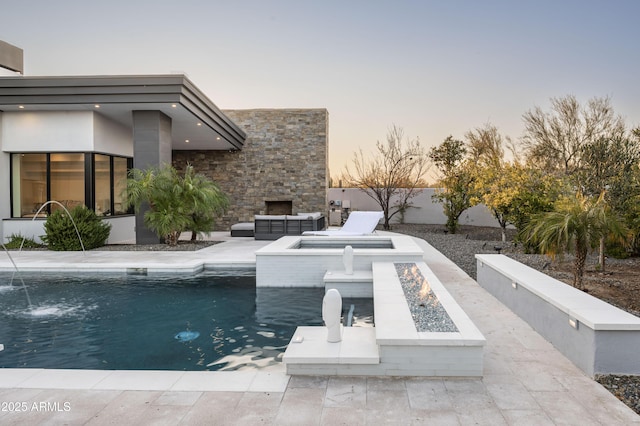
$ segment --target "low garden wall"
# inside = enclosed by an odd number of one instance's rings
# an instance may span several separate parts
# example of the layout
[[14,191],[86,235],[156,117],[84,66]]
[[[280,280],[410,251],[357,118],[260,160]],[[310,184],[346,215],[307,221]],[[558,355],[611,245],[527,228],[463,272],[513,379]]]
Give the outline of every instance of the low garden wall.
[[477,282],[490,293],[523,319],[576,365],[592,377],[598,374],[640,374],[640,319],[618,308],[503,255],[483,255],[477,254]]

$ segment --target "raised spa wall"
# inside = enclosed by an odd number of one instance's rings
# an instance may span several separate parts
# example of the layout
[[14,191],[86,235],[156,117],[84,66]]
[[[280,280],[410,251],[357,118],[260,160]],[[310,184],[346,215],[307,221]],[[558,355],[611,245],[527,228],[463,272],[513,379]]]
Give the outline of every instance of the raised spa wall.
[[286,236],[256,251],[256,287],[324,287],[323,279],[327,271],[344,270],[343,261],[344,246],[349,245],[353,246],[353,270],[358,271],[372,271],[372,263],[377,262],[419,262],[423,260],[423,252],[411,237],[402,236],[343,237],[309,236]]
[[[351,237],[341,236],[290,236],[284,237],[256,251],[256,287],[313,287],[336,288],[343,297],[372,297],[374,304],[374,327],[344,327],[341,342],[328,342],[327,327],[298,327],[283,357],[288,374],[299,375],[422,376],[453,377],[481,376],[483,371],[483,354],[485,338],[447,291],[423,259],[424,253],[412,237],[397,235]],[[394,263],[415,264],[457,329],[455,332],[418,332]],[[348,255],[344,258],[346,245],[353,248],[353,259]]]

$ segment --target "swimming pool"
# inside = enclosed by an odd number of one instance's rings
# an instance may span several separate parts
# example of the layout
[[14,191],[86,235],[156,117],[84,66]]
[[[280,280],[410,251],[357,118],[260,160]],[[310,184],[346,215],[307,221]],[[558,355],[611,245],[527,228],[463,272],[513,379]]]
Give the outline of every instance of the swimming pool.
[[[245,368],[263,368],[278,363],[297,325],[322,325],[321,311],[324,288],[255,288],[255,274],[234,274],[207,273],[186,277],[166,277],[121,275],[75,276],[22,274],[32,303],[30,312],[24,289],[18,279],[10,286],[11,274],[0,275],[0,342],[5,348],[0,353],[0,368],[60,368],[142,370],[233,370]],[[342,304],[346,315],[353,303],[355,310],[353,316],[355,325],[371,325],[373,310],[372,299],[345,299]]]

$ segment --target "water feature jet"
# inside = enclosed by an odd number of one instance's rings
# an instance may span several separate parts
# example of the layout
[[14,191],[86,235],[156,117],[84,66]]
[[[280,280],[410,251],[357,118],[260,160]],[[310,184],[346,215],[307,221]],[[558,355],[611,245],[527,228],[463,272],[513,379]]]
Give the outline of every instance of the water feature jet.
[[[55,200],[49,200],[42,204],[33,216],[32,223],[38,216],[45,207],[50,204],[56,204],[64,209],[71,221],[74,227],[76,234],[77,235],[84,255],[86,256],[86,253],[84,245],[78,229],[76,224],[71,214],[67,208],[61,203]],[[27,236],[23,236],[23,238],[19,250],[20,251],[22,250],[26,237]]]
[[[29,307],[29,312],[36,315],[42,315],[43,313],[39,313],[33,309],[33,306],[26,285],[14,260],[4,243],[0,243],[13,266],[14,270],[10,282],[10,286],[13,286],[13,282],[16,275],[17,275],[21,283],[25,293]],[[49,200],[41,205],[34,215],[32,222],[34,221],[45,207],[50,204],[56,204],[63,208],[73,224],[76,234],[77,235],[84,255],[86,256],[85,248],[77,226],[69,210],[61,203],[55,200]],[[22,250],[26,237],[27,236],[23,236],[18,252]],[[44,311],[44,315],[51,314],[51,311]]]
[[25,283],[13,258],[4,243],[0,243],[8,257],[14,268],[14,270],[10,282],[10,286],[13,286],[13,281],[16,275],[16,274],[21,282],[24,289],[29,307],[29,311],[33,311],[32,305],[28,291]]

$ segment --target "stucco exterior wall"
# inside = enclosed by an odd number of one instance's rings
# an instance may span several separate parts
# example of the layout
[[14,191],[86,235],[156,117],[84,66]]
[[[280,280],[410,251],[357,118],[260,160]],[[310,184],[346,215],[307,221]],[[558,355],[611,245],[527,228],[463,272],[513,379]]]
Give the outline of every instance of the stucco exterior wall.
[[94,113],[94,124],[93,128],[94,134],[94,149],[96,152],[122,156],[133,157],[133,141],[131,129],[108,119],[98,113]]
[[[433,188],[423,188],[420,193],[410,200],[412,205],[404,214],[404,223],[421,224],[446,224],[447,219],[444,213],[442,204],[433,201],[432,197],[436,190]],[[381,210],[380,206],[369,196],[364,192],[356,188],[330,188],[328,191],[328,199],[331,200],[349,201],[351,210],[368,210],[377,211]],[[499,224],[485,205],[480,204],[465,211],[459,219],[459,224],[463,225],[484,226],[499,227]],[[401,216],[398,214],[392,219],[392,223],[397,223],[401,222]]]
[[215,180],[230,199],[230,207],[227,213],[217,224],[217,230],[228,230],[232,223],[253,221],[255,214],[266,214],[266,201],[291,201],[293,214],[300,212],[327,211],[328,160],[328,111],[324,109],[257,109],[253,110],[223,110],[225,114],[248,134],[243,149],[238,151],[173,151],[173,165],[180,170],[188,163],[192,164],[197,172],[205,174]]
[[3,120],[2,137],[4,141],[3,150],[7,152],[76,152],[93,151],[93,112],[76,111],[56,112],[58,111],[40,112],[23,112],[17,113],[5,112]]
[[132,131],[92,111],[38,111],[36,112],[4,113],[3,125],[0,129],[2,138],[5,142],[1,149],[7,152],[89,152],[94,151],[104,153],[131,157],[133,153]]

